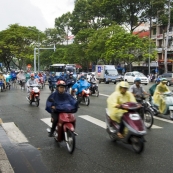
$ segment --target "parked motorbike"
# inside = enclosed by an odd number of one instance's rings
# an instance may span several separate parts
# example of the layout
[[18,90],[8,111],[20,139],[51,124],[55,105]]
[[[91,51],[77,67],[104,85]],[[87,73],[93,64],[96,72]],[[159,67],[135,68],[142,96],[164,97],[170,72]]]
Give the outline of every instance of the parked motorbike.
[[77,99],[79,103],[83,103],[87,106],[89,106],[90,102],[90,97],[89,99],[90,91],[89,89],[85,89],[82,91],[83,92],[77,95]]
[[144,143],[145,141],[144,136],[146,133],[146,128],[137,110],[139,109],[139,104],[137,103],[128,102],[121,105],[121,109],[124,109],[128,111],[129,112],[124,113],[122,120],[125,126],[125,131],[127,130],[126,134],[125,134],[124,138],[120,138],[116,135],[119,130],[120,125],[115,121],[112,120],[109,115],[108,109],[106,109],[106,124],[107,128],[106,129],[112,141],[114,141],[118,140],[123,142],[124,143],[132,145],[133,150],[137,153],[141,153],[143,151],[144,147]]
[[[75,148],[75,136],[79,135],[75,132],[76,119],[73,113],[59,113],[59,119],[57,124],[56,129],[54,133],[54,137],[57,142],[60,142],[65,141],[66,143],[67,148],[68,152],[72,154]],[[51,131],[51,129],[49,128],[47,128],[47,132],[50,133]]]
[[30,105],[32,105],[32,102],[35,102],[35,104],[38,108],[39,104],[40,98],[40,90],[38,85],[36,84],[34,84],[28,87],[30,87],[30,94],[29,98],[26,99],[29,101]]
[[[173,92],[166,92],[162,94],[164,99],[165,99],[166,105],[166,110],[164,114],[165,115],[169,115],[170,119],[173,120]],[[159,113],[159,107],[152,102],[154,101],[151,101],[151,105],[154,111],[154,115],[156,115],[156,117]]]
[[140,97],[138,97],[137,96],[136,101],[142,105],[140,113],[141,113],[141,117],[143,120],[146,128],[149,129],[151,128],[154,122],[154,117],[153,119],[155,112],[153,108],[149,102],[150,101],[146,101],[146,98],[143,96]]
[[92,82],[90,83],[91,85],[90,87],[91,95],[93,94],[96,94],[97,98],[99,95],[98,84],[96,82]]

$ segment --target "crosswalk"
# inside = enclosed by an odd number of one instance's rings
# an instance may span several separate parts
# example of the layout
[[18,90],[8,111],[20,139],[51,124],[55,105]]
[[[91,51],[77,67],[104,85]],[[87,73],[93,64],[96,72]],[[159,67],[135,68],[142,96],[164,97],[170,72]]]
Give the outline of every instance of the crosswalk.
[[[28,141],[28,139],[26,137],[21,131],[15,124],[14,122],[10,122],[6,123],[1,122],[1,124],[5,131],[11,141],[11,142],[16,143],[27,143]],[[106,125],[105,122],[93,117],[89,115],[79,115],[78,117],[84,120],[88,123],[93,123],[91,124],[96,125],[104,129],[106,129]],[[39,120],[41,120],[41,121],[50,127],[51,127],[52,123],[51,125],[51,118],[44,118]],[[163,127],[158,126],[153,124],[152,129],[162,129]],[[173,123],[173,122],[168,120],[164,120],[164,121],[169,123]],[[157,119],[162,120],[162,119],[157,117]]]

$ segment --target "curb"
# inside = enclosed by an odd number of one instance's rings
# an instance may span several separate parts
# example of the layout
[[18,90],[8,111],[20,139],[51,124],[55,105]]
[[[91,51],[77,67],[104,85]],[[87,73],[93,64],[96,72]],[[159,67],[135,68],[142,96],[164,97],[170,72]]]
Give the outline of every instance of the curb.
[[10,163],[4,150],[1,145],[0,143],[0,173],[14,173],[14,171]]

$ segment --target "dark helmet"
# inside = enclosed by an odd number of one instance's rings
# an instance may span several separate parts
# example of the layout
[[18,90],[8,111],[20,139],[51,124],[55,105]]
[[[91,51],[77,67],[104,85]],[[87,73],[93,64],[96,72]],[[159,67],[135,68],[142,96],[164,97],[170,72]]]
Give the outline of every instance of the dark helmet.
[[59,80],[56,84],[57,88],[59,86],[66,86],[66,84],[63,80]]

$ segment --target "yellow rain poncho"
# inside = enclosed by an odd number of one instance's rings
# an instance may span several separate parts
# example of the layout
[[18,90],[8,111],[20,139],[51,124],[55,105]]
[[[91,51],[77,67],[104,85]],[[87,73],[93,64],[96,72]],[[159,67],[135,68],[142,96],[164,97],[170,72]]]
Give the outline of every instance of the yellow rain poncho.
[[110,95],[107,100],[107,106],[109,114],[109,115],[111,118],[113,120],[119,123],[120,123],[121,119],[121,118],[125,112],[127,112],[126,110],[120,109],[115,107],[115,106],[120,105],[127,102],[136,102],[136,100],[132,93],[130,91],[126,91],[126,93],[125,94],[121,94],[120,91],[120,82],[116,87],[115,92]]
[[164,112],[166,108],[166,104],[164,99],[162,95],[161,94],[165,92],[169,92],[170,91],[169,88],[165,85],[167,84],[163,84],[162,82],[158,85],[157,86],[153,96],[153,102],[154,104],[159,106],[159,109],[160,113],[164,113]]

